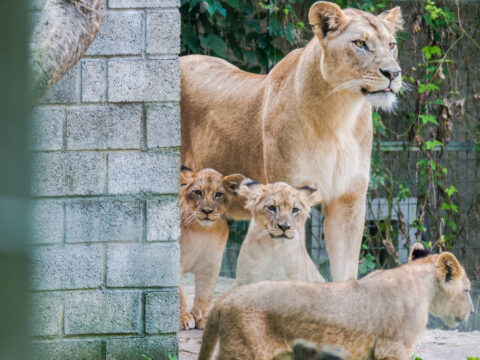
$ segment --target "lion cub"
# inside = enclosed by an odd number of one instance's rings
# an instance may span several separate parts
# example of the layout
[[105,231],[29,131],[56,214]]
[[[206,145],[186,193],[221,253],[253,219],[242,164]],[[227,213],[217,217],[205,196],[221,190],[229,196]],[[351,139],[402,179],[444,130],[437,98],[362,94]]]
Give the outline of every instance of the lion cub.
[[212,169],[204,169],[196,172],[186,167],[182,167],[180,178],[181,187],[179,196],[181,219],[181,236],[180,240],[181,256],[181,278],[184,273],[192,272],[195,276],[195,298],[192,310],[188,313],[185,295],[180,285],[180,328],[184,330],[196,327],[202,329],[205,323],[214,289],[221,265],[223,251],[227,241],[229,231],[225,213],[229,203],[235,195],[235,190],[245,177],[238,174],[225,176]]
[[241,183],[238,194],[246,198],[246,207],[251,213],[252,217],[246,237],[241,247],[237,263],[237,269],[236,280],[233,287],[266,280],[296,280],[310,282],[325,282],[309,256],[305,247],[305,222],[309,215],[310,208],[315,198],[315,190],[309,187],[295,188],[282,182],[265,185],[248,179]]

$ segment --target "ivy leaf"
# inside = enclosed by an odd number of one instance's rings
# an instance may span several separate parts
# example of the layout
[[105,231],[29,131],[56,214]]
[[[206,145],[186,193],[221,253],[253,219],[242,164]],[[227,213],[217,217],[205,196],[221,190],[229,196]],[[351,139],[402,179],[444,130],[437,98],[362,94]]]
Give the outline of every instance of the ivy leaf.
[[432,150],[436,148],[434,147],[441,146],[439,147],[443,146],[443,143],[437,140],[433,140],[429,141],[426,141],[425,146],[426,150]]
[[200,42],[202,46],[203,47],[208,50],[212,50],[215,53],[220,56],[224,56],[227,49],[227,45],[226,44],[219,36],[212,34],[208,35],[208,36],[200,38]]
[[437,46],[424,46],[421,51],[424,53],[427,60],[430,60],[433,55],[436,55],[441,56],[441,49]]
[[458,193],[458,190],[453,186],[451,186],[444,190],[448,195],[450,198],[454,193]]
[[419,117],[422,121],[423,125],[426,125],[428,123],[433,123],[437,125],[439,125],[434,116],[432,115],[419,115]]

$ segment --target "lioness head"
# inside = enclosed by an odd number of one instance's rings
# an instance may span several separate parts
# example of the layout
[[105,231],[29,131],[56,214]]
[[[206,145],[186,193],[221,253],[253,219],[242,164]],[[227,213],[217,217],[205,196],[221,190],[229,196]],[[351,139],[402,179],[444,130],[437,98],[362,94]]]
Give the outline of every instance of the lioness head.
[[207,226],[211,225],[223,215],[227,209],[228,203],[235,193],[240,184],[245,178],[243,175],[236,174],[225,176],[213,169],[204,169],[196,172],[186,167],[182,166],[180,174],[180,202],[183,222],[187,224],[196,220],[201,226]]
[[449,252],[444,252],[438,255],[431,255],[419,244],[415,244],[410,255],[410,260],[415,260],[427,256],[433,261],[436,271],[435,293],[433,295],[433,301],[430,306],[429,312],[436,316],[440,317],[446,324],[452,327],[458,326],[460,322],[466,321],[474,310],[472,300],[470,295],[471,285],[464,269],[453,254]]
[[342,10],[338,5],[328,2],[316,2],[311,7],[309,13],[309,21],[313,28],[315,34],[323,49],[324,54],[321,63],[321,71],[322,75],[332,88],[332,92],[343,90],[349,90],[366,96],[374,106],[379,108],[390,109],[396,101],[396,94],[402,88],[401,69],[397,61],[398,51],[395,36],[397,30],[401,29],[403,21],[400,8],[396,7],[377,16],[357,9],[348,9]]
[[285,183],[280,182],[264,185],[258,182],[247,179],[242,182],[238,191],[239,195],[246,197],[246,207],[251,213],[253,218],[258,225],[262,226],[272,239],[280,241],[284,241],[295,238],[304,227],[305,222],[309,215],[310,208],[315,198],[315,194],[316,190],[307,186],[299,188],[295,188]]

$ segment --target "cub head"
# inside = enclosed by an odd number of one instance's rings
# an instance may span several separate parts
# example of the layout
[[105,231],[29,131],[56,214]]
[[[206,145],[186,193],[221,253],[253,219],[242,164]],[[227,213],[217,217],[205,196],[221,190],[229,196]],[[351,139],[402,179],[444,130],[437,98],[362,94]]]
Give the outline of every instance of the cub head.
[[203,169],[196,172],[186,167],[182,166],[180,174],[180,202],[182,217],[182,221],[186,224],[196,221],[203,226],[210,226],[217,220],[224,215],[230,200],[235,195],[236,191],[241,183],[245,178],[243,175],[237,174],[225,176],[213,169]]
[[315,200],[316,190],[306,186],[299,188],[295,188],[285,183],[280,182],[264,185],[258,182],[247,179],[242,182],[238,191],[238,194],[246,198],[246,207],[251,213],[253,218],[257,224],[265,229],[269,236],[273,239],[281,242],[296,238],[303,231],[305,222],[309,215],[310,208]]
[[464,269],[453,254],[449,252],[444,252],[438,255],[432,255],[427,251],[421,245],[415,244],[409,258],[414,261],[428,256],[427,261],[433,262],[435,269],[435,292],[433,295],[433,301],[430,306],[429,312],[436,316],[441,318],[446,324],[452,327],[456,327],[462,322],[467,320],[474,309],[470,293],[471,285]]
[[313,28],[315,35],[323,49],[323,53],[320,70],[322,75],[332,88],[332,92],[346,90],[366,96],[374,107],[390,110],[396,101],[396,95],[402,87],[401,70],[397,60],[398,52],[395,36],[397,31],[402,28],[403,21],[400,8],[398,6],[377,16],[357,9],[342,9],[334,3],[320,1],[313,4],[309,11],[309,21]]

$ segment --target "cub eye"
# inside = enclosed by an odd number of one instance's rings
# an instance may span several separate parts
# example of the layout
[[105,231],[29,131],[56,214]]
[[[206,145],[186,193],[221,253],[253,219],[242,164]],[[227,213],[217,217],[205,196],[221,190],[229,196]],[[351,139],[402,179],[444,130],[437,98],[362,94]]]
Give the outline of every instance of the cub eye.
[[301,209],[294,207],[296,208],[292,208],[292,213],[295,214],[299,212],[300,210]]
[[363,49],[368,50],[368,47],[365,41],[361,40],[356,40],[352,42],[359,48]]
[[215,195],[216,198],[220,198],[224,196],[225,195],[221,192],[216,192]]
[[396,43],[393,42],[389,44],[389,46],[390,50],[394,50],[396,46]]
[[202,196],[202,194],[203,194],[201,190],[194,190],[193,193],[198,196]]
[[276,210],[276,206],[274,205],[269,205],[271,206],[267,206],[267,209],[272,212],[275,212]]

